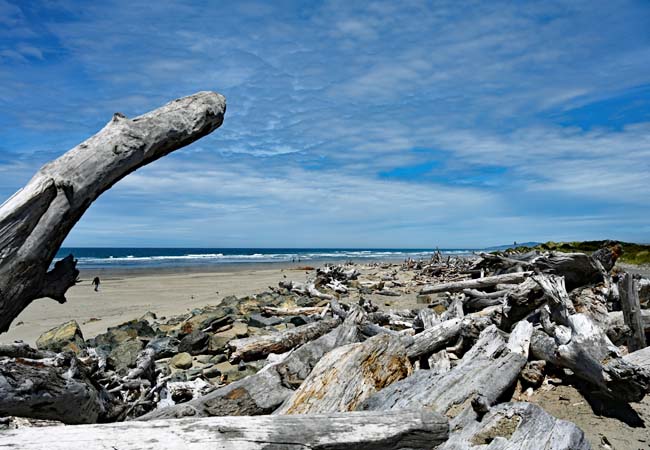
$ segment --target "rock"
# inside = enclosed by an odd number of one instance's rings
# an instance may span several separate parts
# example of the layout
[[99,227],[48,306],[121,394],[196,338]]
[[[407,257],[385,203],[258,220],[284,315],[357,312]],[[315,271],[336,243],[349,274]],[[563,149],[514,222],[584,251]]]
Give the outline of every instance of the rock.
[[218,354],[216,355],[215,355],[210,359],[210,363],[213,364],[218,364],[227,360],[227,358],[225,354]]
[[237,313],[241,315],[245,315],[257,312],[260,310],[260,306],[268,306],[268,303],[264,301],[261,301],[254,297],[245,297],[239,301],[236,307],[237,309]]
[[211,363],[212,355],[206,354],[208,355],[201,355],[195,356],[194,360],[200,364],[205,365],[205,364],[209,364]]
[[282,323],[283,321],[281,318],[276,316],[266,317],[259,313],[254,313],[249,316],[248,325],[253,327],[264,328],[274,326]]
[[109,328],[108,331],[110,331],[114,329],[126,331],[131,337],[145,337],[150,338],[154,337],[156,333],[147,320],[141,319],[132,320],[119,325],[113,328]]
[[257,372],[255,368],[247,364],[245,364],[241,369],[239,365],[233,365],[228,362],[224,362],[218,364],[213,367],[220,372],[223,381],[230,383],[234,382],[253,374]]
[[234,339],[248,337],[249,333],[248,325],[238,321],[233,323],[229,329],[213,334],[210,338],[207,351],[210,353],[223,353],[228,342]]
[[520,374],[520,377],[524,385],[536,388],[540,386],[544,380],[544,370],[546,366],[546,361],[542,360],[537,360],[533,361],[529,361],[522,370]]
[[201,374],[206,378],[217,378],[221,376],[221,372],[216,366],[212,366],[202,370]]
[[172,357],[179,352],[179,345],[180,341],[178,339],[171,337],[163,337],[159,338],[155,338],[147,344],[147,348],[154,348],[156,356],[157,359],[162,358]]
[[72,320],[47,331],[40,336],[36,342],[37,348],[43,350],[48,350],[56,352],[60,352],[66,350],[70,350],[76,353],[82,348],[86,346],[80,327],[76,321]]
[[143,342],[136,338],[132,338],[122,342],[112,349],[107,359],[107,366],[112,369],[120,373],[124,373],[128,368],[135,367],[136,360],[143,347]]
[[94,347],[102,347],[110,350],[117,345],[125,341],[132,339],[137,336],[129,334],[127,331],[113,328],[93,338],[89,339],[87,342],[89,346]]
[[197,331],[202,331],[211,328],[218,328],[232,322],[233,319],[230,315],[230,311],[228,308],[218,307],[213,310],[199,312],[182,323],[181,327],[182,333],[187,334]]
[[313,322],[313,320],[307,316],[301,315],[297,316],[293,316],[289,319],[289,323],[295,325],[293,326],[298,326],[305,325],[309,323]]
[[152,328],[155,323],[157,318],[156,314],[150,311],[148,311],[142,316],[141,316],[139,320],[147,322]]
[[416,297],[416,303],[419,304],[430,304],[431,302],[431,298],[429,295],[419,294]]
[[208,350],[208,344],[210,341],[210,335],[202,331],[193,331],[181,340],[178,348],[180,352],[186,352],[192,355],[196,355],[204,353]]
[[171,358],[170,363],[169,363],[171,367],[185,370],[191,368],[193,364],[192,358],[189,353],[183,352],[178,354]]
[[203,368],[191,368],[186,371],[186,376],[188,381],[192,381],[202,375]]
[[140,319],[126,322],[115,327],[108,328],[106,332],[96,336],[96,337],[88,340],[88,345],[94,347],[102,347],[108,349],[112,349],[123,342],[141,337],[144,338],[154,338],[156,333],[146,320]]

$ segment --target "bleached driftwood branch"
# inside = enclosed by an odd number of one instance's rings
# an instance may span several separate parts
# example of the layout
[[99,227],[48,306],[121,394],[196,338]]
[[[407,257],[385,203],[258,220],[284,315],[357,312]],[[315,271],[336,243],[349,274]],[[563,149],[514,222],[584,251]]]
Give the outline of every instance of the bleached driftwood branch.
[[97,449],[174,449],[178,448],[207,449],[277,449],[294,450],[380,449],[433,448],[448,439],[448,420],[435,412],[424,410],[411,411],[367,412],[309,415],[277,416],[192,418],[175,421],[132,422],[74,427],[51,427],[11,430],[0,435],[0,448],[27,450],[44,448],[45,442],[48,449],[82,450]]
[[12,321],[35,299],[49,297],[61,303],[66,302],[65,293],[77,280],[76,262],[71,255],[58,262],[52,270],[48,270],[63,241],[94,200],[125,176],[141,167],[197,140],[219,127],[223,121],[226,106],[224,97],[214,92],[202,92],[170,102],[158,109],[131,120],[117,112],[103,129],[56,160],[42,167],[26,186],[0,206],[0,332],[7,331]]

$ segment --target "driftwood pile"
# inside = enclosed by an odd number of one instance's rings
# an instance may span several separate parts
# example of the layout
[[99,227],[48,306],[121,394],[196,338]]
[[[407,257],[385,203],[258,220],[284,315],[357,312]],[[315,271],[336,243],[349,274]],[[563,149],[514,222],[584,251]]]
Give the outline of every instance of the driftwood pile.
[[[0,345],[0,424],[9,429],[0,432],[0,448],[109,448],[374,449],[421,448],[466,449],[482,446],[494,449],[590,449],[582,431],[575,424],[556,419],[534,404],[511,402],[517,384],[534,390],[549,377],[580,379],[592,394],[624,402],[640,401],[650,390],[650,357],[645,339],[650,324],[641,306],[648,306],[649,282],[611,271],[620,251],[613,245],[592,254],[533,253],[517,255],[481,255],[479,259],[442,257],[439,253],[427,261],[405,261],[403,265],[377,264],[361,268],[352,264],[322,267],[305,284],[283,281],[265,293],[243,298],[227,297],[218,305],[195,310],[184,316],[158,319],[151,313],[86,340],[74,320],[42,335],[36,349],[20,342]],[[226,100],[216,93],[206,92],[180,99],[131,121],[119,113],[96,135],[40,170],[27,186],[0,206],[0,332],[6,331],[17,315],[35,299],[48,297],[61,302],[79,274],[72,255],[51,266],[54,256],[73,225],[101,193],[132,171],[215,130],[223,121]],[[405,303],[418,304],[417,308],[385,309]],[[24,421],[46,428],[23,428]]]
[[[555,419],[534,404],[510,402],[517,383],[525,389],[538,389],[547,377],[581,379],[593,394],[625,402],[640,401],[650,390],[650,356],[644,343],[646,329],[636,287],[639,283],[626,273],[611,273],[597,257],[580,254],[529,254],[504,257],[490,254],[479,258],[358,266],[351,264],[319,268],[305,284],[281,281],[278,287],[252,297],[226,297],[221,304],[192,311],[184,316],[158,320],[152,313],[85,341],[73,322],[42,336],[38,350],[21,343],[0,346],[0,415],[56,420],[69,424],[128,421],[123,424],[48,428],[47,434],[66,448],[88,447],[82,436],[90,432],[108,439],[116,430],[126,448],[131,448],[151,430],[165,426],[164,438],[177,443],[191,434],[206,443],[231,443],[244,439],[253,448],[284,448],[277,443],[290,441],[297,448],[428,448],[463,449],[496,441],[500,448],[590,449],[582,431],[572,423]],[[416,295],[420,308],[395,310],[377,307],[387,290],[398,294],[392,301]],[[39,434],[18,429],[7,433],[19,448],[36,448]],[[235,421],[231,416],[260,416]],[[348,427],[347,441],[338,427]],[[372,425],[382,433],[363,431]],[[640,350],[625,356],[625,348]]]

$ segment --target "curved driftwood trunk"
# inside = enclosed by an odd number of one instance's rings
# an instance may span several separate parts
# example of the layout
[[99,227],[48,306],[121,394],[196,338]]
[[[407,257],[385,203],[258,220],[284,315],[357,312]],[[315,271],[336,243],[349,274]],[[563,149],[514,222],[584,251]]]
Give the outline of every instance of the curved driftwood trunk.
[[207,418],[170,421],[131,422],[89,426],[26,428],[8,431],[0,434],[0,448],[31,450],[46,448],[52,450],[139,449],[180,449],[305,450],[331,450],[356,449],[360,450],[431,449],[448,439],[448,420],[434,412],[423,410],[390,412],[356,412],[340,414]]
[[133,119],[117,113],[103,129],[56,160],[42,167],[26,186],[0,206],[0,332],[7,331],[14,318],[35,299],[49,297],[61,303],[66,302],[65,293],[77,281],[76,261],[70,256],[58,262],[52,270],[48,269],[65,238],[95,199],[128,174],[145,165],[210,133],[221,125],[226,108],[224,96],[211,92],[201,92],[190,96],[176,100],[158,109]]

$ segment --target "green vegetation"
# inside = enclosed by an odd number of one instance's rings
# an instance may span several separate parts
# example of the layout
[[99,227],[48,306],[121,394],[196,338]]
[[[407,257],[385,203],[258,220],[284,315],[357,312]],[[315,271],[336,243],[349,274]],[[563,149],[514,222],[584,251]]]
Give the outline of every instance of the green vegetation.
[[[591,253],[613,241],[603,241],[586,241],[564,242],[555,242],[551,241],[532,247],[518,247],[506,250],[506,252],[524,252],[532,250],[558,251],[563,252],[578,252]],[[632,264],[650,264],[650,245],[621,242],[617,242],[622,246],[623,253],[619,260],[622,262]]]

